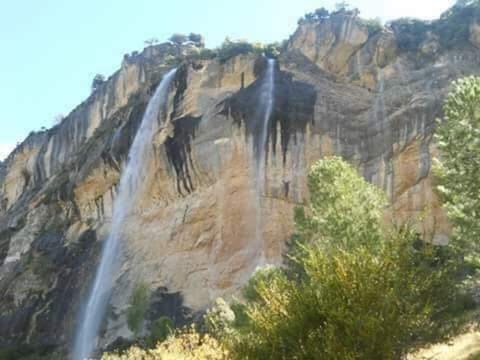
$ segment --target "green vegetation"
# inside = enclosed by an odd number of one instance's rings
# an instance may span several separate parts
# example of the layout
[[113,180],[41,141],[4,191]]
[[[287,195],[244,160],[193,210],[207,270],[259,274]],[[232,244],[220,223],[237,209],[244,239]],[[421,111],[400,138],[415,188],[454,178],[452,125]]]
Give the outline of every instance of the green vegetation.
[[156,343],[161,342],[165,340],[173,333],[175,326],[172,320],[169,317],[163,316],[152,322],[150,331],[150,335],[148,341],[151,345],[155,345]]
[[396,36],[398,47],[403,50],[410,51],[416,50],[425,39],[430,28],[429,23],[421,20],[409,18],[402,18],[391,23],[390,25],[394,31]]
[[187,42],[190,42],[194,44],[198,47],[202,48],[205,46],[205,42],[203,36],[199,34],[193,33],[188,34],[190,35],[179,34],[181,33],[174,33],[168,40],[177,45],[181,45]]
[[5,346],[0,349],[0,359],[5,360],[59,360],[63,358],[62,356],[54,352],[55,348],[54,346],[34,346],[23,344],[24,345],[12,346]]
[[127,310],[127,324],[130,330],[137,336],[140,334],[144,322],[145,316],[148,306],[148,300],[149,294],[148,287],[143,283],[139,283],[134,289],[130,298],[129,306]]
[[105,83],[106,79],[104,75],[100,74],[96,74],[92,82],[91,87],[91,91],[93,92],[97,90],[101,85]]
[[369,19],[363,20],[362,21],[367,27],[369,35],[370,36],[374,35],[382,31],[383,27],[383,25],[381,19],[377,18],[373,19]]
[[441,153],[441,162],[437,161],[436,171],[439,181],[438,189],[441,194],[448,215],[454,226],[454,234],[456,242],[475,251],[479,251],[480,241],[480,78],[471,76],[453,83],[453,89],[446,100],[444,108],[444,118],[440,123],[436,134],[437,146]]
[[145,349],[135,346],[123,353],[118,353],[104,354],[101,360],[135,360],[139,359],[146,360],[197,360],[201,359],[216,360],[224,360],[229,359],[228,352],[216,339],[208,335],[200,334],[193,328],[180,331],[163,342],[158,344],[152,349]]
[[228,38],[227,37],[222,44],[217,50],[219,58],[221,62],[225,62],[231,58],[242,54],[253,53],[261,54],[263,51],[263,47],[259,44],[252,44],[246,41],[241,40],[237,41],[233,41]]
[[460,46],[467,43],[469,38],[469,26],[480,14],[480,1],[458,1],[455,5],[442,14],[440,19],[430,22],[405,18],[397,20],[390,24],[396,35],[398,44],[400,49],[408,51],[412,51],[417,50],[420,44],[426,39],[429,32],[437,38],[442,47],[448,49]]

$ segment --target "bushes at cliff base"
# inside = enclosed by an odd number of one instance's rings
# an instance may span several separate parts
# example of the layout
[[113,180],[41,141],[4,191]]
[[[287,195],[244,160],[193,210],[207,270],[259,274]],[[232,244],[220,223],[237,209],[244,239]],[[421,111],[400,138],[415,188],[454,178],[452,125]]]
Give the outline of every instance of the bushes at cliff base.
[[251,297],[244,302],[240,314],[247,317],[225,341],[234,359],[397,359],[414,347],[441,339],[455,333],[461,324],[453,318],[463,305],[460,289],[457,285],[458,264],[456,256],[448,247],[441,248],[421,242],[414,230],[406,226],[384,225],[383,213],[385,200],[380,192],[361,178],[352,167],[338,158],[319,161],[312,169],[308,179],[311,201],[308,207],[297,211],[296,220],[297,233],[290,248],[287,267],[273,272],[270,268],[266,277],[256,274]]
[[133,347],[123,353],[111,353],[103,355],[102,360],[135,360],[139,359],[146,360],[196,360],[200,359],[211,360],[224,360],[230,358],[226,349],[214,338],[206,334],[200,334],[194,328],[190,328],[175,334],[151,349],[145,349],[138,347]]

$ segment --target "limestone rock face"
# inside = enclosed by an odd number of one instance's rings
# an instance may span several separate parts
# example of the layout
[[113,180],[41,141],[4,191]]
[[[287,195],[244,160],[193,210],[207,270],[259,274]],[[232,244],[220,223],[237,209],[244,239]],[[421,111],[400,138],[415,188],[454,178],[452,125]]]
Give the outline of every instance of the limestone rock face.
[[[440,243],[447,241],[450,228],[432,186],[431,162],[435,149],[431,138],[450,82],[462,75],[480,73],[477,48],[437,49],[419,63],[417,53],[399,51],[394,32],[385,30],[372,36],[355,16],[339,16],[313,24],[301,25],[289,42],[286,50],[275,63],[272,117],[267,127],[266,161],[258,163],[263,146],[260,137],[263,124],[260,98],[268,61],[252,54],[240,55],[225,62],[214,60],[180,62],[169,95],[168,110],[151,145],[152,157],[143,178],[141,199],[123,224],[121,265],[102,336],[104,344],[132,335],[126,327],[125,313],[130,292],[138,282],[145,282],[151,291],[149,318],[168,315],[178,324],[185,323],[219,296],[230,298],[260,264],[280,264],[285,243],[293,232],[293,209],[309,200],[305,179],[309,168],[316,160],[336,153],[356,165],[363,177],[385,190],[392,203],[388,211],[398,221],[414,218],[419,232],[429,240]],[[30,135],[0,167],[0,293],[5,294],[0,300],[0,345],[26,344],[67,348],[72,338],[78,313],[94,275],[101,244],[108,233],[121,170],[151,95],[175,58],[191,50],[165,43],[145,49],[142,53],[125,57],[121,69],[55,128]]]
[[298,50],[321,69],[337,74],[344,73],[351,58],[368,40],[368,30],[354,14],[339,14],[315,23],[308,23],[300,26],[292,37],[289,44],[289,50]]

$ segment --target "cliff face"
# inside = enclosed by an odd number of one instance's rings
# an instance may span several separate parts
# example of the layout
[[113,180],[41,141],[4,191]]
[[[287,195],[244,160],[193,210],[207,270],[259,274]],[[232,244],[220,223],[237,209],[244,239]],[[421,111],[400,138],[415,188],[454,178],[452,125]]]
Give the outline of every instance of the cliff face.
[[[431,173],[432,133],[450,82],[462,75],[480,73],[476,23],[471,25],[470,43],[454,49],[442,48],[432,33],[413,51],[399,50],[396,31],[383,31],[373,35],[353,14],[340,14],[319,22],[301,25],[288,42],[287,48],[276,62],[274,104],[268,135],[263,194],[259,198],[254,176],[258,163],[259,93],[266,68],[266,59],[251,54],[239,55],[223,63],[216,60],[183,62],[179,66],[169,100],[170,114],[155,135],[150,149],[155,154],[144,177],[145,196],[124,225],[123,253],[108,318],[102,333],[106,343],[131,335],[125,325],[125,312],[130,292],[139,281],[147,284],[151,291],[150,318],[166,314],[180,324],[209,305],[217,296],[231,296],[247,279],[258,264],[255,254],[263,250],[267,263],[280,264],[283,247],[293,231],[293,209],[307,200],[306,175],[310,164],[324,156],[338,154],[353,162],[367,179],[385,190],[392,202],[389,210],[399,221],[414,218],[419,232],[436,242],[447,242],[449,227],[433,190]],[[70,343],[78,310],[94,274],[102,241],[108,232],[119,176],[148,100],[165,72],[172,67],[171,58],[189,50],[166,44],[150,47],[124,59],[121,69],[56,127],[45,132],[32,134],[11,154],[0,171],[0,294],[0,346],[27,343],[36,346],[64,346]]]

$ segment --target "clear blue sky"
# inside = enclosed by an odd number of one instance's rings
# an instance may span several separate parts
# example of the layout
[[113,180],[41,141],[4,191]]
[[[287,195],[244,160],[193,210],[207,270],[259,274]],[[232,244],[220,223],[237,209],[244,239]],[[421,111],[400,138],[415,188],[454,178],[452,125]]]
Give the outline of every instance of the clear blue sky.
[[[202,33],[206,38],[208,46],[215,47],[227,36],[255,41],[269,42],[285,39],[295,30],[298,18],[307,12],[323,6],[331,9],[338,0],[127,0],[0,0],[0,45],[2,49],[0,57],[0,159],[2,159],[15,143],[23,140],[30,131],[52,126],[56,114],[66,114],[88,96],[92,79],[96,73],[111,74],[119,67],[123,54],[143,48],[143,41],[153,36],[163,40],[175,32],[187,33],[192,32]],[[350,3],[360,9],[365,18],[381,17],[384,21],[403,16],[425,18],[435,18],[451,4],[453,0],[406,0],[396,1],[374,0],[351,0]]]

